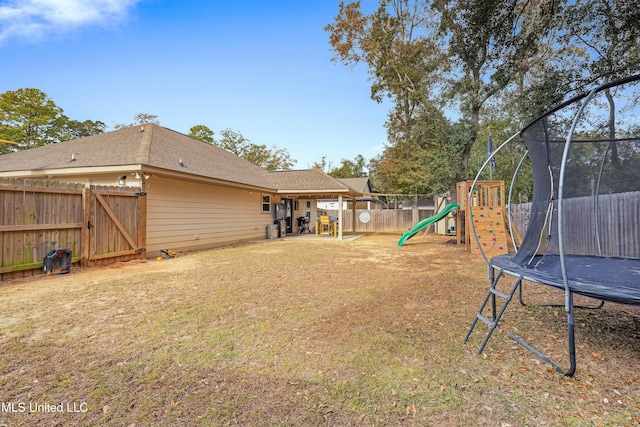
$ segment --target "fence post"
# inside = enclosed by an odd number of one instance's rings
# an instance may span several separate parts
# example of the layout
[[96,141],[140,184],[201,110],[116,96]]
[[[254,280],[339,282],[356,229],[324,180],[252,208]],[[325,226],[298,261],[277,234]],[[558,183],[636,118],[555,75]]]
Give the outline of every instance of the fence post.
[[91,220],[91,189],[85,186],[82,190],[82,215],[81,238],[81,267],[85,268],[89,266],[90,246],[90,231],[89,224]]
[[147,200],[146,193],[143,180],[143,185],[140,192],[138,194],[137,223],[137,240],[138,248],[142,249],[139,255],[139,259],[143,260],[146,259],[146,229],[147,207]]

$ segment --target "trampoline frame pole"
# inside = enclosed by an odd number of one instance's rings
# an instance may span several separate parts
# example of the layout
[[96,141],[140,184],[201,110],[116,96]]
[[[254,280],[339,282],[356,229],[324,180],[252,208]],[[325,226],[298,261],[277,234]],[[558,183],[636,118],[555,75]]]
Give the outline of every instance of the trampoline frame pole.
[[566,171],[566,166],[573,136],[578,122],[581,117],[584,110],[595,93],[597,88],[593,88],[589,93],[584,100],[575,116],[566,138],[560,169],[559,183],[558,188],[558,244],[560,263],[563,282],[565,289],[565,311],[573,313],[573,300],[568,282],[564,247],[563,218],[564,214],[563,210],[564,200],[564,183]]
[[483,258],[488,267],[490,263],[483,249],[478,236],[475,230],[474,222],[471,215],[471,208],[473,205],[473,192],[476,185],[479,180],[480,175],[484,169],[488,165],[498,152],[514,139],[519,136],[521,132],[519,131],[513,135],[501,144],[498,148],[494,150],[491,154],[484,162],[480,168],[470,188],[467,197],[467,209],[469,213],[470,223],[470,231],[474,236],[476,243]]
[[527,149],[520,160],[513,174],[509,189],[508,197],[507,201],[508,223],[510,235],[514,249],[515,249],[517,253],[518,247],[516,243],[513,230],[512,209],[512,205],[511,201],[512,199],[513,189],[515,186],[515,180],[519,173],[521,167],[528,156],[529,150]]
[[587,95],[575,116],[571,127],[566,137],[564,149],[561,163],[558,190],[558,242],[561,270],[565,292],[565,310],[567,314],[570,367],[568,371],[562,371],[559,367],[554,366],[557,371],[567,376],[573,376],[576,367],[575,348],[574,317],[573,294],[569,286],[565,256],[563,225],[564,223],[564,183],[565,179],[567,162],[573,136],[578,123],[586,107],[595,93],[597,88],[593,88]]

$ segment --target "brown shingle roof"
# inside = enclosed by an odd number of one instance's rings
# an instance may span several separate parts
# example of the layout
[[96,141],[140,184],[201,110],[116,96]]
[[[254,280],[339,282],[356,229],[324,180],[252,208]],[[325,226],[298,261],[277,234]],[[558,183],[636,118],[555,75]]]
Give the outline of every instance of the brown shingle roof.
[[357,178],[338,178],[339,181],[356,190],[363,193],[371,193],[371,189],[369,183],[369,177],[359,177]]
[[0,176],[5,172],[50,171],[63,170],[73,176],[74,169],[104,168],[113,167],[131,167],[133,171],[146,167],[183,174],[214,179],[263,189],[289,193],[326,194],[353,193],[352,189],[347,185],[319,170],[267,171],[232,153],[223,149],[155,124],[145,124],[121,129],[115,131],[3,155],[0,155]]
[[281,192],[309,192],[314,191],[346,193],[350,191],[349,187],[336,179],[318,170],[312,169],[307,170],[273,171],[265,173],[266,179],[276,188]]
[[[149,166],[177,172],[227,181],[264,188],[273,188],[264,176],[263,169],[223,149],[192,138],[156,124],[146,124],[142,126],[134,126],[111,132],[40,147],[0,156],[0,172],[35,170],[137,165]],[[72,154],[76,160],[71,162]]]

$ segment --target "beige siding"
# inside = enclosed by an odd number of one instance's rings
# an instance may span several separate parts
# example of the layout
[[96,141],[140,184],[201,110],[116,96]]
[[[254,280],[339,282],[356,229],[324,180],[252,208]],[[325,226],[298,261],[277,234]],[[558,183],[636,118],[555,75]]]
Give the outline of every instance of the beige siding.
[[307,216],[307,209],[306,205],[308,201],[310,204],[309,215],[310,221],[309,226],[310,228],[314,227],[315,219],[318,215],[317,208],[317,201],[303,198],[294,199],[294,208],[297,200],[298,205],[298,209],[294,209],[292,214],[293,226],[293,234],[298,233],[297,218],[301,216]]
[[273,213],[261,213],[261,192],[193,183],[181,182],[154,177],[146,183],[147,201],[147,254],[151,257],[157,256],[160,249],[183,251],[215,247],[242,241],[266,238],[266,225],[273,223]]
[[294,199],[294,208],[297,200],[298,205],[298,209],[294,209],[293,216],[294,220],[300,216],[305,216],[307,213],[307,208],[306,206],[307,202],[310,202],[310,208],[309,210],[311,218],[316,218],[317,214],[316,200],[314,200],[299,198],[301,199]]

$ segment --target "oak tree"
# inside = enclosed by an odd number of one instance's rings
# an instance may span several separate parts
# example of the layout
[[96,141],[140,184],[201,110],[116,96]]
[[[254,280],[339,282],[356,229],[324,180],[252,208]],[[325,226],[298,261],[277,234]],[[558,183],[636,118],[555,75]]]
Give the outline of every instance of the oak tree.
[[[416,179],[426,170],[422,164],[430,159],[446,159],[452,169],[446,173],[453,181],[448,187],[455,185],[455,180],[467,178],[469,157],[477,136],[481,112],[487,101],[501,93],[527,67],[528,59],[536,55],[549,25],[556,13],[554,0],[541,1],[516,0],[509,2],[498,0],[380,0],[378,9],[368,15],[363,11],[360,2],[340,3],[335,22],[325,27],[330,33],[330,43],[336,53],[336,58],[350,66],[365,62],[372,77],[372,97],[380,102],[382,93],[389,98],[393,105],[387,123],[389,145],[382,160],[386,157],[390,167],[394,161],[396,172],[408,175],[395,178],[396,184],[405,187],[412,181],[418,185],[425,185]],[[466,141],[453,140],[450,135],[437,131],[430,135],[431,142],[425,141],[423,127],[416,124],[434,107],[442,111],[445,104],[454,110],[461,121],[468,125]],[[445,156],[430,150],[445,150]],[[446,127],[443,122],[437,128]]]

